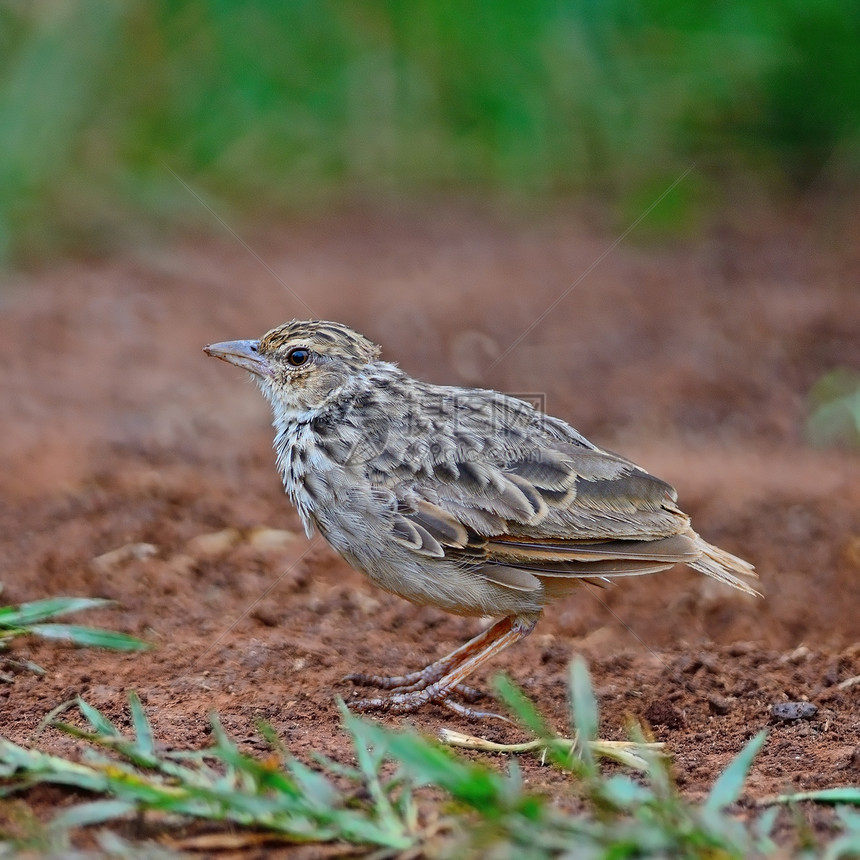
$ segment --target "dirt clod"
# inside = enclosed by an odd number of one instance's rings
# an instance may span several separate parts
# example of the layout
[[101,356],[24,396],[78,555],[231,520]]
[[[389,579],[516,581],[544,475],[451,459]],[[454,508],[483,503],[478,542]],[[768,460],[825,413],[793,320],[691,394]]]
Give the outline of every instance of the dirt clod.
[[771,714],[776,720],[785,721],[809,720],[815,717],[818,712],[818,707],[810,702],[785,702],[772,705]]
[[728,714],[731,709],[731,702],[724,697],[714,694],[710,694],[707,699],[709,707],[714,714],[722,716]]
[[683,727],[686,723],[683,713],[669,701],[663,700],[658,700],[651,703],[645,710],[642,715],[647,722],[653,727],[660,726],[664,726],[671,729],[678,729]]

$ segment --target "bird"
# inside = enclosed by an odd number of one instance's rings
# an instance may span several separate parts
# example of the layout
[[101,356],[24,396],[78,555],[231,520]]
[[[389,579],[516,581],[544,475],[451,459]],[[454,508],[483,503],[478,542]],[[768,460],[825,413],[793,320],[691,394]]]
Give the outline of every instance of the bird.
[[388,693],[351,702],[355,710],[406,714],[432,702],[467,716],[498,716],[469,707],[478,694],[464,681],[488,660],[531,633],[546,607],[584,584],[604,586],[616,579],[660,572],[680,563],[750,595],[759,594],[747,581],[757,576],[752,564],[705,541],[692,529],[690,519],[678,506],[676,489],[630,461],[595,445],[565,421],[541,411],[525,401],[493,390],[431,384],[417,379],[381,357],[381,347],[342,323],[319,320],[290,320],[258,338],[205,345],[205,353],[249,371],[272,408],[276,462],[287,495],[297,511],[309,539],[318,530],[336,552],[378,586],[416,604],[434,606],[456,615],[495,618],[490,626],[451,653],[421,669],[396,676],[354,672],[343,680]]

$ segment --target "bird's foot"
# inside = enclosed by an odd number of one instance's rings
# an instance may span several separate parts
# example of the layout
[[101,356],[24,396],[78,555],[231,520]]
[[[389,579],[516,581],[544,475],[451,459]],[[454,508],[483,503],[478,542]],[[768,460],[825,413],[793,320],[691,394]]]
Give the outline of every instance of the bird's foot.
[[351,708],[360,712],[377,711],[394,714],[412,713],[424,705],[432,703],[441,705],[461,715],[479,719],[490,718],[511,722],[507,717],[490,712],[473,709],[450,698],[453,693],[462,694],[461,687],[469,693],[481,693],[464,685],[446,683],[442,681],[427,685],[420,689],[401,691],[396,690],[390,696],[361,699],[350,703]]
[[[438,681],[445,675],[444,671],[428,671],[432,666],[426,669],[400,676],[384,676],[361,673],[355,673],[345,676],[342,680],[362,687],[374,687],[385,690],[390,690],[396,694],[403,694],[421,691]],[[459,683],[453,686],[452,691],[469,702],[477,701],[485,695],[479,690],[463,683]]]
[[500,620],[446,657],[418,671],[406,675],[390,677],[358,673],[350,675],[344,679],[359,685],[391,690],[388,696],[356,700],[352,705],[358,711],[380,711],[397,714],[410,713],[429,703],[441,704],[463,716],[497,719],[510,722],[506,717],[490,712],[478,711],[450,699],[451,694],[458,694],[471,703],[480,696],[479,692],[463,683],[470,674],[495,654],[529,634],[540,615],[535,614],[524,616],[508,616]]
[[342,681],[365,687],[374,687],[387,690],[398,690],[406,692],[413,690],[420,690],[440,679],[445,673],[444,668],[437,668],[437,664],[431,664],[421,670],[398,676],[387,676],[365,673],[352,673],[345,676]]

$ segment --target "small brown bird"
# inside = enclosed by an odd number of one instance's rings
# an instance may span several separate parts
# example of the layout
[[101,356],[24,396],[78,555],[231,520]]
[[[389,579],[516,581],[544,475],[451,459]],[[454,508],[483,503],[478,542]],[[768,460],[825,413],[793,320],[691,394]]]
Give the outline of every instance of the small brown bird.
[[401,676],[350,675],[348,681],[394,691],[388,696],[354,702],[359,710],[411,711],[428,702],[442,703],[461,714],[477,713],[449,697],[473,692],[462,683],[482,663],[531,632],[544,607],[582,583],[603,585],[613,578],[652,573],[681,563],[752,595],[758,593],[737,575],[756,576],[749,563],[704,541],[691,529],[689,518],[677,506],[675,489],[627,460],[598,448],[565,422],[537,410],[526,402],[494,391],[433,385],[412,378],[393,364],[379,360],[380,348],[348,327],[334,322],[291,320],[259,338],[208,345],[204,352],[250,371],[273,408],[277,462],[287,494],[298,511],[309,537],[317,528],[337,552],[379,586],[418,604],[430,604],[460,615],[495,617],[501,619],[451,654],[421,670]]

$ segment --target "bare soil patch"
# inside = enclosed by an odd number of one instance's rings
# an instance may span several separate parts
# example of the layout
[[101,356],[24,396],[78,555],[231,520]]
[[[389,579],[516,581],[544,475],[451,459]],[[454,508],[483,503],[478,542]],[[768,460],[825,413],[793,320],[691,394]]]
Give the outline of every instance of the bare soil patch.
[[[699,797],[748,738],[767,725],[772,732],[747,784],[747,796],[860,782],[860,664],[860,460],[856,451],[812,449],[803,438],[807,391],[820,375],[838,365],[860,367],[860,261],[857,244],[834,228],[764,220],[753,236],[725,226],[687,245],[620,246],[571,291],[570,287],[614,239],[570,212],[526,224],[453,205],[428,214],[357,212],[321,221],[251,231],[246,238],[289,290],[233,240],[187,240],[106,261],[78,261],[8,278],[0,291],[0,573],[4,604],[63,594],[112,598],[118,606],[84,620],[143,636],[157,645],[149,654],[121,655],[19,639],[10,655],[43,665],[45,677],[24,673],[0,685],[0,734],[26,745],[46,712],[77,694],[123,722],[128,690],[138,690],[162,743],[178,748],[208,744],[208,713],[216,710],[233,736],[254,749],[257,719],[269,720],[299,757],[313,750],[348,756],[333,697],[355,693],[339,680],[350,671],[394,673],[418,667],[475,634],[481,623],[412,605],[375,589],[320,542],[308,544],[274,470],[267,406],[244,376],[200,352],[206,342],[255,336],[287,318],[312,316],[346,321],[383,345],[385,356],[424,378],[544,395],[547,408],[605,447],[617,450],[674,484],[704,537],[756,563],[766,599],[754,601],[682,569],[578,594],[549,610],[532,636],[497,660],[561,729],[566,723],[566,666],[576,651],[588,658],[601,704],[603,737],[623,737],[628,714],[647,721],[672,750],[683,791]],[[431,734],[445,724],[500,740],[518,738],[514,729],[464,720],[430,707],[410,720]],[[819,708],[813,719],[781,722],[770,716],[773,704],[808,700]],[[561,793],[564,777],[528,759],[522,763],[530,783]],[[93,564],[104,553],[137,542],[155,546],[151,556]],[[61,791],[38,790],[29,799],[44,812],[75,799]],[[70,752],[72,742],[48,731],[37,742],[48,750]]]

